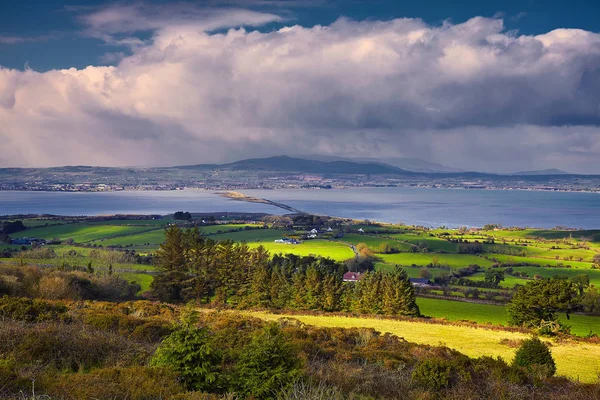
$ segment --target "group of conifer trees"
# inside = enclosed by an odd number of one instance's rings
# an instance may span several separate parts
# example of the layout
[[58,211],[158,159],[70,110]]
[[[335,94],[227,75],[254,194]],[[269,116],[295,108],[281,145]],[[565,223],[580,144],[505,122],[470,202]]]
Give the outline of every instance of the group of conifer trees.
[[415,301],[414,291],[406,272],[400,268],[388,273],[376,272],[366,273],[361,281],[354,283],[343,283],[343,275],[346,271],[345,265],[328,258],[312,256],[302,257],[291,254],[271,256],[262,245],[252,249],[246,243],[235,243],[229,240],[217,242],[203,236],[198,228],[183,230],[175,225],[166,228],[165,241],[155,255],[158,271],[152,284],[152,292],[160,301],[177,302],[196,301],[239,308],[257,307],[281,309],[286,308],[326,311],[347,311],[376,314],[420,316],[419,309]]

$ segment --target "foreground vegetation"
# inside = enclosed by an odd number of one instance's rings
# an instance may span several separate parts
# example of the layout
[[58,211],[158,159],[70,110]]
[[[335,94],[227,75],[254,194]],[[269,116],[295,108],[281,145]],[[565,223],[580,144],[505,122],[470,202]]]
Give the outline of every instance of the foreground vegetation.
[[[358,227],[336,219],[325,222],[334,226],[317,238],[301,237],[320,217],[302,216],[290,224],[287,219],[267,219],[255,225],[239,221],[209,226],[203,234],[198,228],[183,229],[178,225],[193,226],[187,214],[185,223],[170,224],[166,229],[158,223],[131,223],[132,231],[121,238],[163,234],[162,244],[150,252],[150,241],[136,247],[100,247],[96,241],[122,240],[118,237],[100,236],[99,221],[84,222],[91,226],[84,243],[53,238],[51,244],[22,248],[7,246],[7,265],[0,265],[0,393],[1,398],[102,399],[332,398],[377,399],[484,398],[583,399],[600,397],[597,366],[600,355],[598,337],[585,330],[597,329],[596,318],[575,313],[585,311],[593,315],[598,297],[588,274],[555,275],[550,279],[517,276],[526,284],[513,287],[501,287],[520,267],[502,265],[484,255],[520,251],[524,243],[500,244],[467,231],[453,234],[393,226],[360,225],[361,234],[342,231]],[[352,253],[350,259],[305,254],[309,246],[320,251],[343,248]],[[301,240],[300,244],[277,243],[290,254],[272,254],[273,237]],[[408,276],[422,276],[436,285],[415,289]],[[344,282],[342,276],[348,269],[365,273],[355,282]],[[431,259],[429,266],[396,264],[397,260]],[[84,221],[62,222],[59,229],[67,231]],[[148,278],[144,287],[132,280],[135,276]],[[39,224],[30,230],[53,228]],[[422,318],[426,314],[448,319]],[[475,266],[472,260],[488,260]],[[580,339],[568,333],[587,335]]]
[[[0,397],[10,399],[36,398],[43,399],[214,399],[249,398],[312,399],[331,398],[378,399],[479,398],[588,399],[600,396],[600,385],[581,383],[554,376],[554,359],[559,376],[568,371],[583,382],[595,382],[591,372],[591,362],[597,359],[600,346],[592,343],[551,342],[549,361],[527,362],[540,359],[537,351],[517,363],[511,361],[518,348],[525,348],[526,333],[495,331],[425,321],[280,314],[251,311],[240,312],[203,309],[197,314],[192,308],[145,301],[133,301],[114,303],[99,301],[53,301],[6,296],[0,299]],[[456,338],[461,338],[466,355],[456,351]],[[40,279],[36,290],[46,291]],[[46,277],[56,272],[39,272]],[[548,356],[547,346],[540,351]],[[60,273],[65,280],[69,274]]]

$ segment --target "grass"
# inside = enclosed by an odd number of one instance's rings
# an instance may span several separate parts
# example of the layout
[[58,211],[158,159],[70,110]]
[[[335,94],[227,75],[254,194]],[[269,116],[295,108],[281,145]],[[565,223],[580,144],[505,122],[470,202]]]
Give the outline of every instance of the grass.
[[500,254],[485,254],[485,257],[489,258],[490,260],[494,259],[500,262],[505,263],[525,263],[531,265],[535,265],[544,266],[548,265],[555,266],[561,265],[565,266],[569,265],[573,268],[582,269],[591,269],[592,264],[586,262],[572,261],[560,260],[545,258],[525,257],[515,256]]
[[283,237],[288,234],[292,234],[295,232],[291,231],[269,229],[258,229],[254,230],[246,230],[234,232],[210,235],[208,236],[214,240],[225,240],[229,239],[235,242],[240,242],[245,241],[249,243],[254,242],[272,242]]
[[446,240],[435,237],[432,237],[427,234],[418,235],[414,234],[406,233],[401,234],[393,234],[389,236],[397,240],[403,241],[409,243],[413,245],[417,245],[422,242],[426,243],[429,250],[434,252],[437,251],[444,251],[452,253],[457,253],[457,244],[449,242]]
[[161,219],[154,219],[126,220],[114,220],[92,221],[88,222],[88,224],[93,225],[109,225],[138,226],[157,227],[161,227],[169,224],[174,222],[174,220],[166,218]]
[[387,239],[375,236],[354,234],[347,234],[338,240],[345,243],[356,245],[360,243],[365,243],[371,250],[375,251],[379,251],[380,245],[385,244],[390,244],[390,246],[398,249],[402,251],[409,251],[412,246],[395,240]]
[[[94,225],[86,223],[77,223],[73,224],[67,224],[29,229],[22,234],[25,236],[46,239],[58,238],[63,241],[71,237],[75,242],[84,243],[112,237],[128,235],[142,231],[147,230],[147,227],[139,226]],[[18,237],[19,233],[12,236]]]
[[153,230],[129,235],[116,238],[108,239],[96,243],[105,246],[119,246],[117,245],[126,246],[130,245],[133,246],[144,246],[149,245],[154,247],[152,248],[158,248],[158,246],[164,242],[165,233],[163,229],[157,229]]
[[494,263],[486,259],[472,255],[454,254],[417,253],[400,253],[396,254],[382,254],[378,255],[382,262],[389,264],[395,264],[403,266],[408,266],[413,265],[423,266],[431,264],[436,258],[439,265],[447,265],[453,268],[462,268],[474,264],[484,267],[490,267]]
[[[524,278],[517,277],[505,274],[505,279],[500,284],[501,287],[506,288],[511,288],[518,284],[522,285],[526,284],[529,280]],[[485,280],[485,272],[479,272],[472,275],[465,277],[475,281],[481,281]],[[520,268],[517,270],[522,271],[522,269]],[[533,275],[530,276],[533,278]]]
[[249,243],[250,247],[256,247],[261,245],[267,249],[272,254],[276,254],[280,253],[285,254],[291,253],[301,256],[318,255],[331,258],[338,261],[343,261],[348,259],[354,257],[354,253],[350,247],[342,243],[324,240],[311,240],[295,245],[276,243]]
[[127,280],[127,281],[134,282],[138,283],[141,287],[140,291],[138,293],[142,293],[149,290],[151,283],[153,279],[152,275],[148,274],[140,273],[118,273],[117,275]]
[[246,227],[255,228],[259,228],[263,225],[255,224],[219,224],[221,225],[216,225],[200,226],[199,228],[204,235],[209,235],[214,234],[219,232],[225,232],[238,229],[242,229]]
[[[472,321],[483,324],[507,325],[508,316],[505,306],[439,299],[423,298],[419,297],[417,302],[423,315],[439,318],[445,318],[452,321],[458,321],[463,320]],[[564,323],[571,326],[571,333],[580,336],[585,336],[591,331],[600,335],[600,317],[587,316],[576,314],[571,315],[569,320],[564,314],[560,314],[559,320]]]
[[497,325],[506,325],[507,321],[507,315],[505,307],[495,305],[474,303],[437,299],[425,298],[419,297],[417,302],[423,315],[439,318],[445,318],[453,321],[466,320],[481,323],[489,323]]
[[[490,356],[499,356],[509,361],[514,357],[515,349],[501,343],[505,339],[516,341],[528,338],[526,334],[485,329],[478,327],[458,326],[421,322],[391,320],[368,317],[355,318],[351,317],[333,316],[285,315],[264,312],[247,312],[250,315],[267,320],[276,320],[283,317],[288,317],[297,319],[304,323],[316,326],[350,328],[371,328],[384,333],[388,332],[411,342],[430,345],[445,345],[471,357]],[[570,341],[552,344],[551,350],[557,365],[557,374],[580,380],[584,382],[597,382],[599,369],[598,361],[600,357],[600,345]]]

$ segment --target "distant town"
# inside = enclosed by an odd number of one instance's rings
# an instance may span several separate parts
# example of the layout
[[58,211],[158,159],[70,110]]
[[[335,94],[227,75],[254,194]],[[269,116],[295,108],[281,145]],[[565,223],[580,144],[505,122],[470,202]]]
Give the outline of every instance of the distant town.
[[474,172],[421,172],[404,170],[384,163],[327,162],[282,156],[260,159],[244,160],[229,164],[146,168],[117,168],[81,166],[46,168],[0,168],[0,190],[34,191],[99,192],[131,190],[181,190],[185,188],[216,190],[277,189],[319,189],[373,187],[409,187],[475,189],[600,192],[600,175],[579,175],[538,171],[532,171],[527,175],[509,174],[505,175]]

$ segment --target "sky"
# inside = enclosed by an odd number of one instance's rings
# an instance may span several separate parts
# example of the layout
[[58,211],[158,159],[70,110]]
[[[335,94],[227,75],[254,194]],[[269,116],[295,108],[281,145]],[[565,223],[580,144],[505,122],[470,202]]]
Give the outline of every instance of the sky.
[[435,1],[405,2],[393,0],[241,0],[101,2],[45,1],[0,1],[0,167],[40,167],[66,165],[147,166],[214,163],[285,154],[319,154],[353,157],[417,157],[461,169],[494,172],[557,168],[577,173],[600,173],[600,6],[591,1],[463,1],[459,2]]

